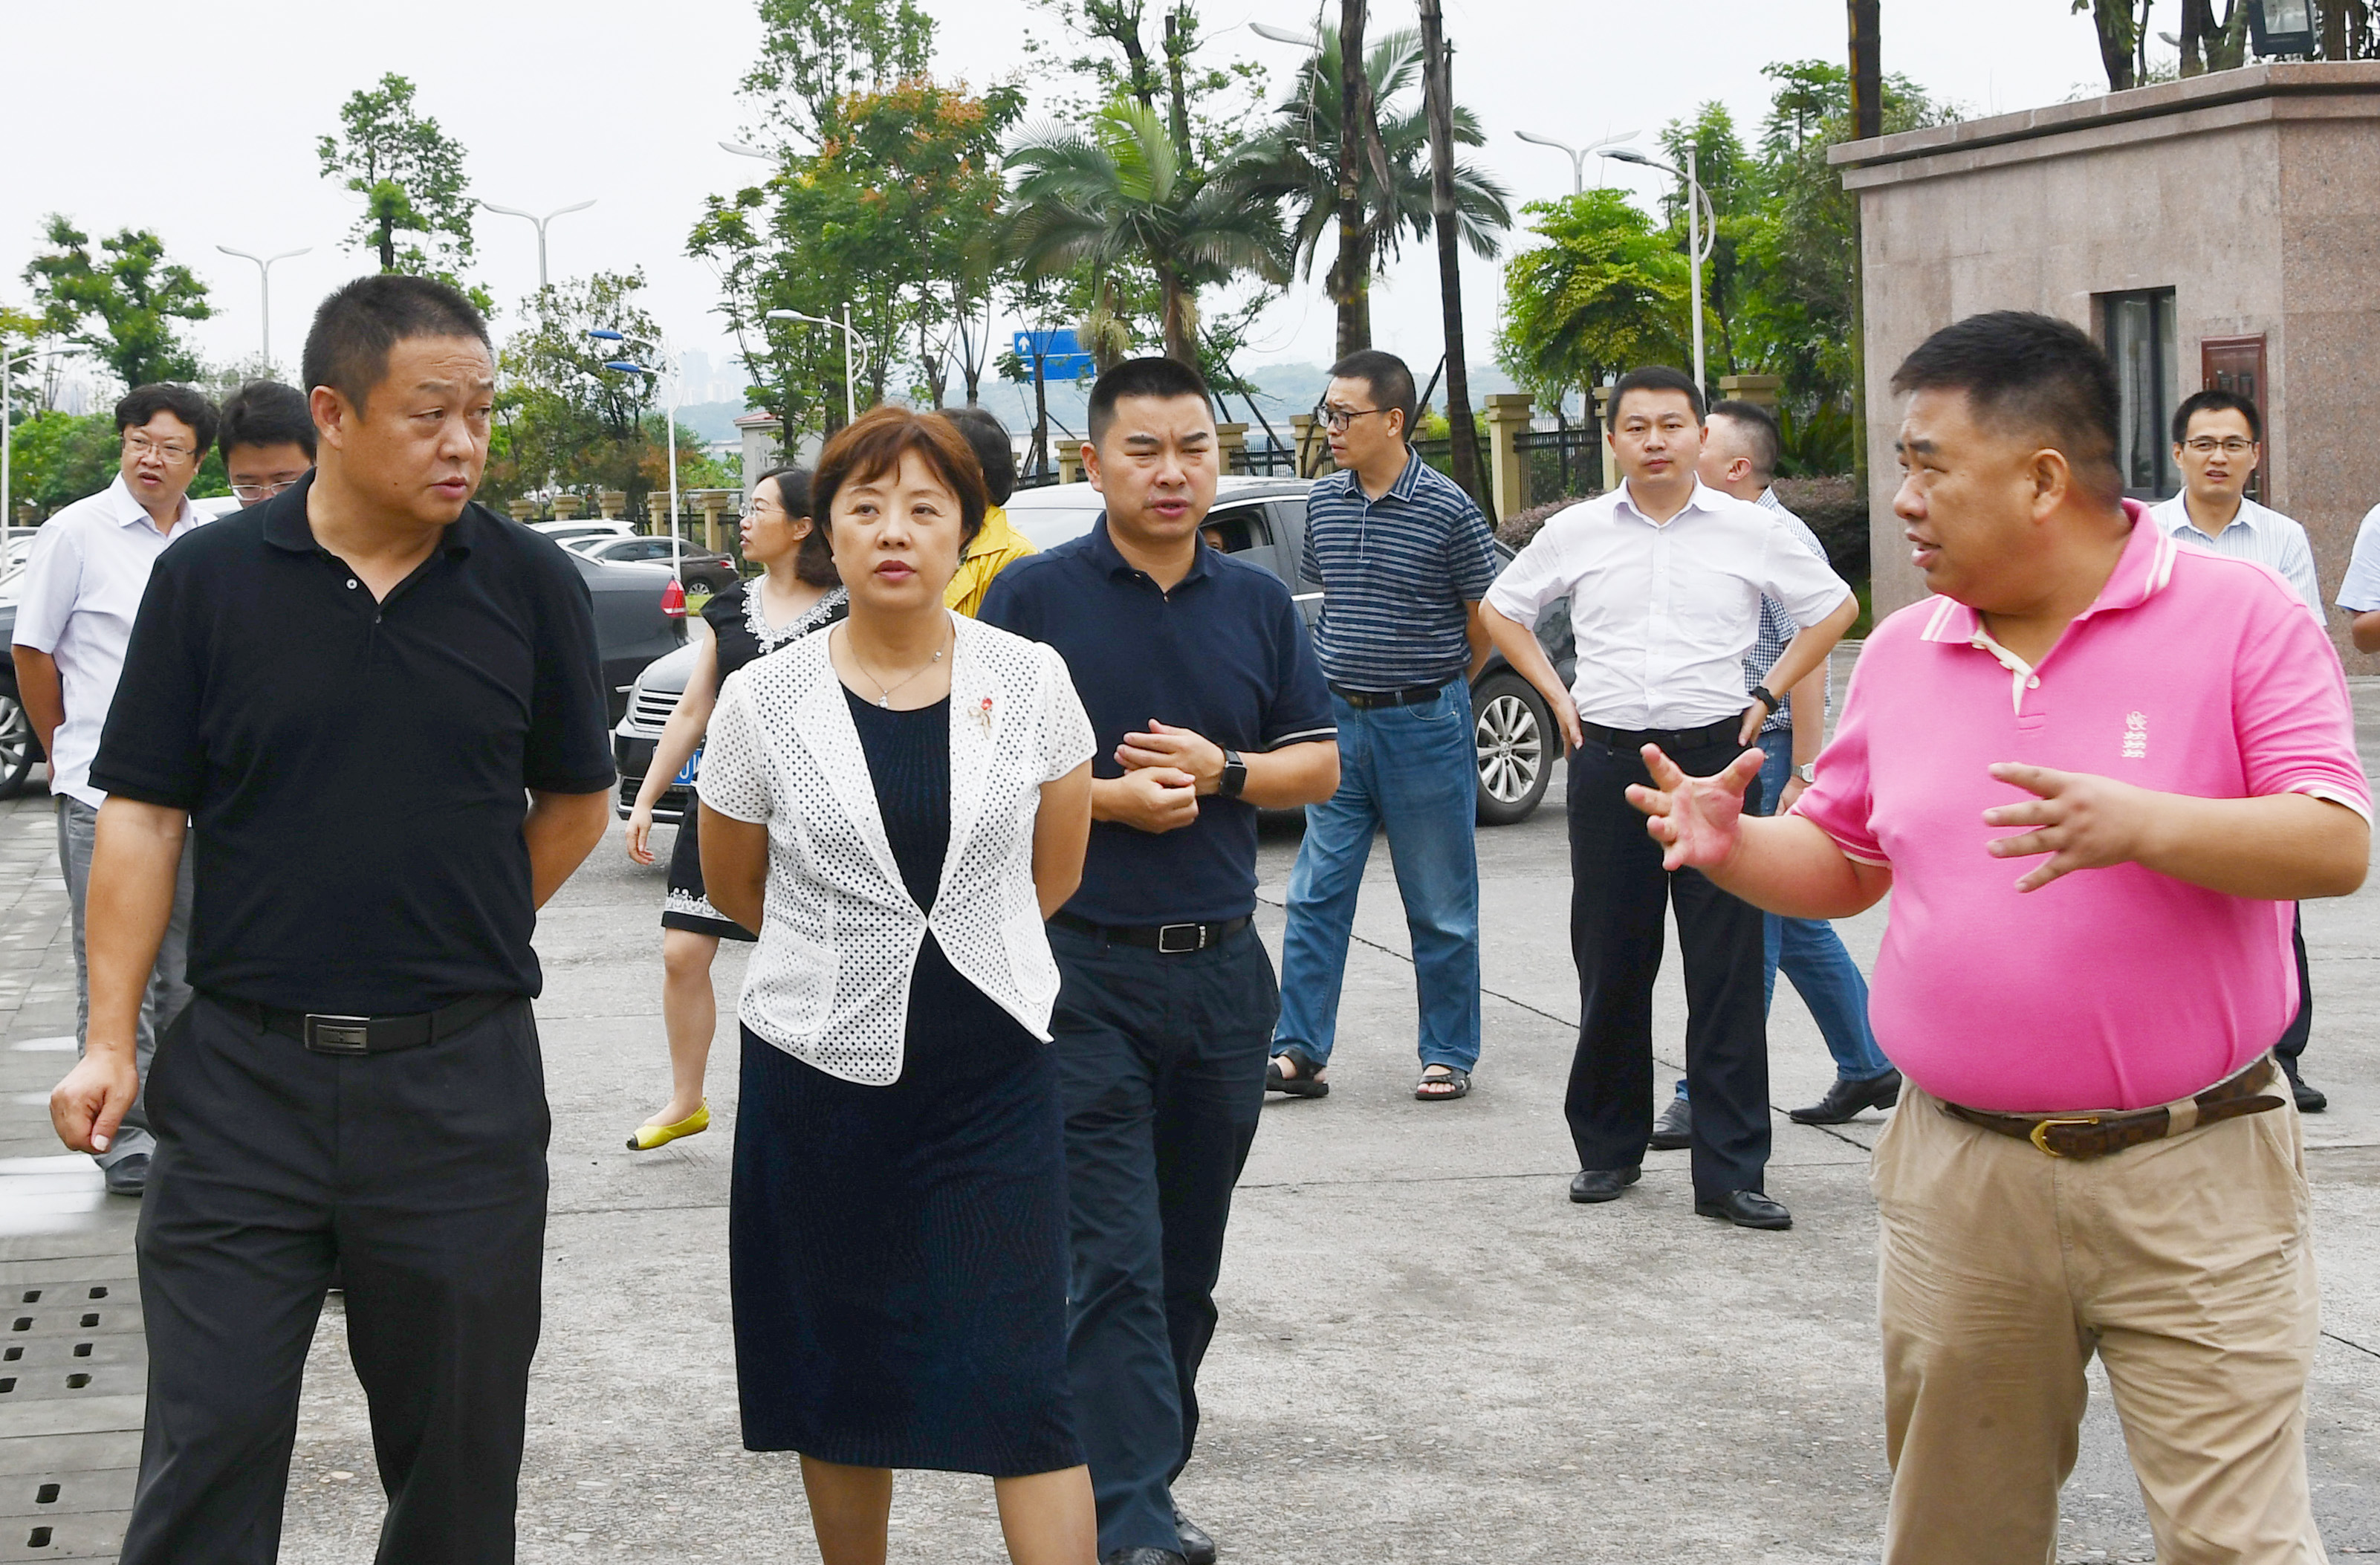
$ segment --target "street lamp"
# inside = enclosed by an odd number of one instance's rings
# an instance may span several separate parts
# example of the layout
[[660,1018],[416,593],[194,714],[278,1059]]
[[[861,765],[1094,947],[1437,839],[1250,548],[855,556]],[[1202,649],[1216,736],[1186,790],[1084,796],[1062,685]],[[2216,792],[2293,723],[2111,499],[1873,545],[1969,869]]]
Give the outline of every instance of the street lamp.
[[1615,136],[1607,137],[1603,141],[1575,149],[1558,140],[1524,130],[1516,130],[1515,135],[1523,141],[1557,150],[1571,157],[1573,172],[1573,195],[1582,194],[1584,189],[1584,163],[1585,158],[1609,147],[1633,140],[1638,132],[1633,130]]
[[42,356],[41,348],[30,347],[12,356],[0,351],[0,569],[5,569],[6,554],[13,534],[13,501],[10,467],[13,428],[11,399],[14,371],[19,365]]
[[743,142],[725,140],[720,140],[717,144],[724,151],[738,155],[772,163],[778,162],[775,155]]
[[270,351],[270,299],[269,274],[271,265],[279,261],[309,253],[311,247],[303,247],[267,257],[261,257],[218,243],[216,248],[223,253],[242,259],[247,259],[259,265],[261,276],[262,316],[261,352],[263,361],[269,374],[273,366]]
[[518,217],[531,222],[537,230],[538,243],[540,286],[542,291],[548,285],[547,247],[547,224],[556,217],[585,210],[596,203],[594,198],[552,211],[541,218],[529,212],[481,200],[477,203],[486,211]]
[[1706,394],[1702,294],[1702,265],[1715,241],[1716,212],[1698,180],[1695,150],[1689,146],[1686,152],[1686,168],[1682,171],[1659,162],[1631,147],[1604,148],[1598,155],[1662,172],[1683,179],[1689,187],[1689,253],[1692,293],[1694,375],[1698,394]]
[[821,325],[839,329],[844,335],[846,408],[846,424],[856,421],[856,372],[854,358],[856,352],[860,366],[866,363],[866,346],[850,324],[850,309],[847,301],[843,307],[843,318],[840,321],[789,309],[773,309],[766,311],[766,319],[793,321]]
[[1251,30],[1260,37],[1278,42],[1302,46],[1318,52],[1322,46],[1320,37],[1313,31],[1302,31],[1253,21],[1248,24]]
[[[665,368],[668,371],[669,390],[664,427],[664,440],[668,462],[673,573],[683,588],[683,543],[680,532],[680,506],[674,420],[681,383],[664,342],[656,346],[659,369],[627,358],[605,360],[601,368],[618,372],[644,375],[652,379],[656,392],[662,388]],[[620,331],[605,328],[590,328],[586,334],[595,340],[628,346],[628,339]]]

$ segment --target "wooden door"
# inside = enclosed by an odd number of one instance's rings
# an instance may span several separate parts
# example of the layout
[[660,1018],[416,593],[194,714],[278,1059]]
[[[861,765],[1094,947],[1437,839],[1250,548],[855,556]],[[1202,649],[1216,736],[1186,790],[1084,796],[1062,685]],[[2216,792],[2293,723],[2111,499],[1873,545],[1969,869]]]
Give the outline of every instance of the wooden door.
[[[2261,417],[2268,413],[2265,335],[2257,335],[2202,338],[2202,388],[2225,390],[2245,397],[2255,405]],[[2247,488],[2247,496],[2263,503],[2265,491],[2265,463],[2261,461]],[[2264,455],[2269,461],[2269,446]]]

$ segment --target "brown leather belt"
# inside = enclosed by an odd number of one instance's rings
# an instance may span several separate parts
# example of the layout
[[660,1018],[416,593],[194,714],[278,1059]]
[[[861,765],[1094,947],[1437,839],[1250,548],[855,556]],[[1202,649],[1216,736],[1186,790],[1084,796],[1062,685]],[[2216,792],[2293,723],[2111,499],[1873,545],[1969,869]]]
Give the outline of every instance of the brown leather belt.
[[2280,1074],[2268,1054],[2235,1074],[2191,1098],[2139,1110],[2045,1115],[1998,1113],[1942,1101],[1944,1112],[1982,1128],[2030,1143],[2049,1157],[2084,1161],[2180,1134],[2196,1126],[2280,1108],[2285,1099],[2260,1091]]

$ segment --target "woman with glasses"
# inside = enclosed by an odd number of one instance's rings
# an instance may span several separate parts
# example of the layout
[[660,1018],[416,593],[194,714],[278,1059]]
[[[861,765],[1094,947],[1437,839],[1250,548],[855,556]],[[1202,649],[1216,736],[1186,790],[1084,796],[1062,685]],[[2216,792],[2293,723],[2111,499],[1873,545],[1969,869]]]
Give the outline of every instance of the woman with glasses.
[[[781,467],[760,476],[741,513],[739,536],[744,559],[765,566],[764,575],[712,596],[700,612],[693,669],[652,756],[625,828],[626,852],[640,866],[655,860],[649,844],[654,805],[672,783],[692,779],[720,687],[735,670],[843,617],[848,604],[825,539],[811,516],[810,474],[799,467]],[[710,1117],[702,1088],[717,1017],[711,970],[721,939],[754,941],[754,932],[717,913],[707,897],[701,869],[697,811],[689,807],[681,822],[669,866],[663,928],[663,1013],[672,1064],[672,1092],[668,1102],[627,1138],[629,1150],[650,1150],[708,1128]]]

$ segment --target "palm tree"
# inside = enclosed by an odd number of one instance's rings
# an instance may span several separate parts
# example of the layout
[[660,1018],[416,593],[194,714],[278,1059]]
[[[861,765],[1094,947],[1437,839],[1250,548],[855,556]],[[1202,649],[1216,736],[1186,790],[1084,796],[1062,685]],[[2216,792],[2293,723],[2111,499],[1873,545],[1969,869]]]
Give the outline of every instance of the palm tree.
[[1280,217],[1271,204],[1242,200],[1228,164],[1207,176],[1186,166],[1160,112],[1126,94],[1118,96],[1095,114],[1087,131],[1049,123],[1031,128],[1009,150],[1007,163],[1014,178],[1007,206],[1010,254],[1032,274],[1045,274],[1087,262],[1097,275],[1135,260],[1151,267],[1161,291],[1165,353],[1185,363],[1196,365],[1196,289],[1250,270],[1275,283],[1285,279]]
[[[1245,145],[1234,164],[1241,195],[1245,199],[1281,204],[1291,214],[1292,259],[1300,274],[1310,278],[1323,243],[1335,233],[1340,171],[1341,73],[1338,30],[1321,29],[1319,50],[1306,61],[1269,128]],[[1418,32],[1402,29],[1384,36],[1366,54],[1366,68],[1380,115],[1378,129],[1390,179],[1385,197],[1369,157],[1360,158],[1362,204],[1370,217],[1363,238],[1368,252],[1347,275],[1364,280],[1382,270],[1406,237],[1426,243],[1432,234],[1432,178],[1427,111],[1419,94],[1396,103],[1421,79],[1422,52]],[[1459,160],[1452,170],[1457,221],[1463,244],[1475,255],[1491,259],[1513,220],[1508,189],[1476,164]],[[1482,146],[1487,139],[1475,115],[1458,105],[1451,114],[1452,140],[1464,146]]]

